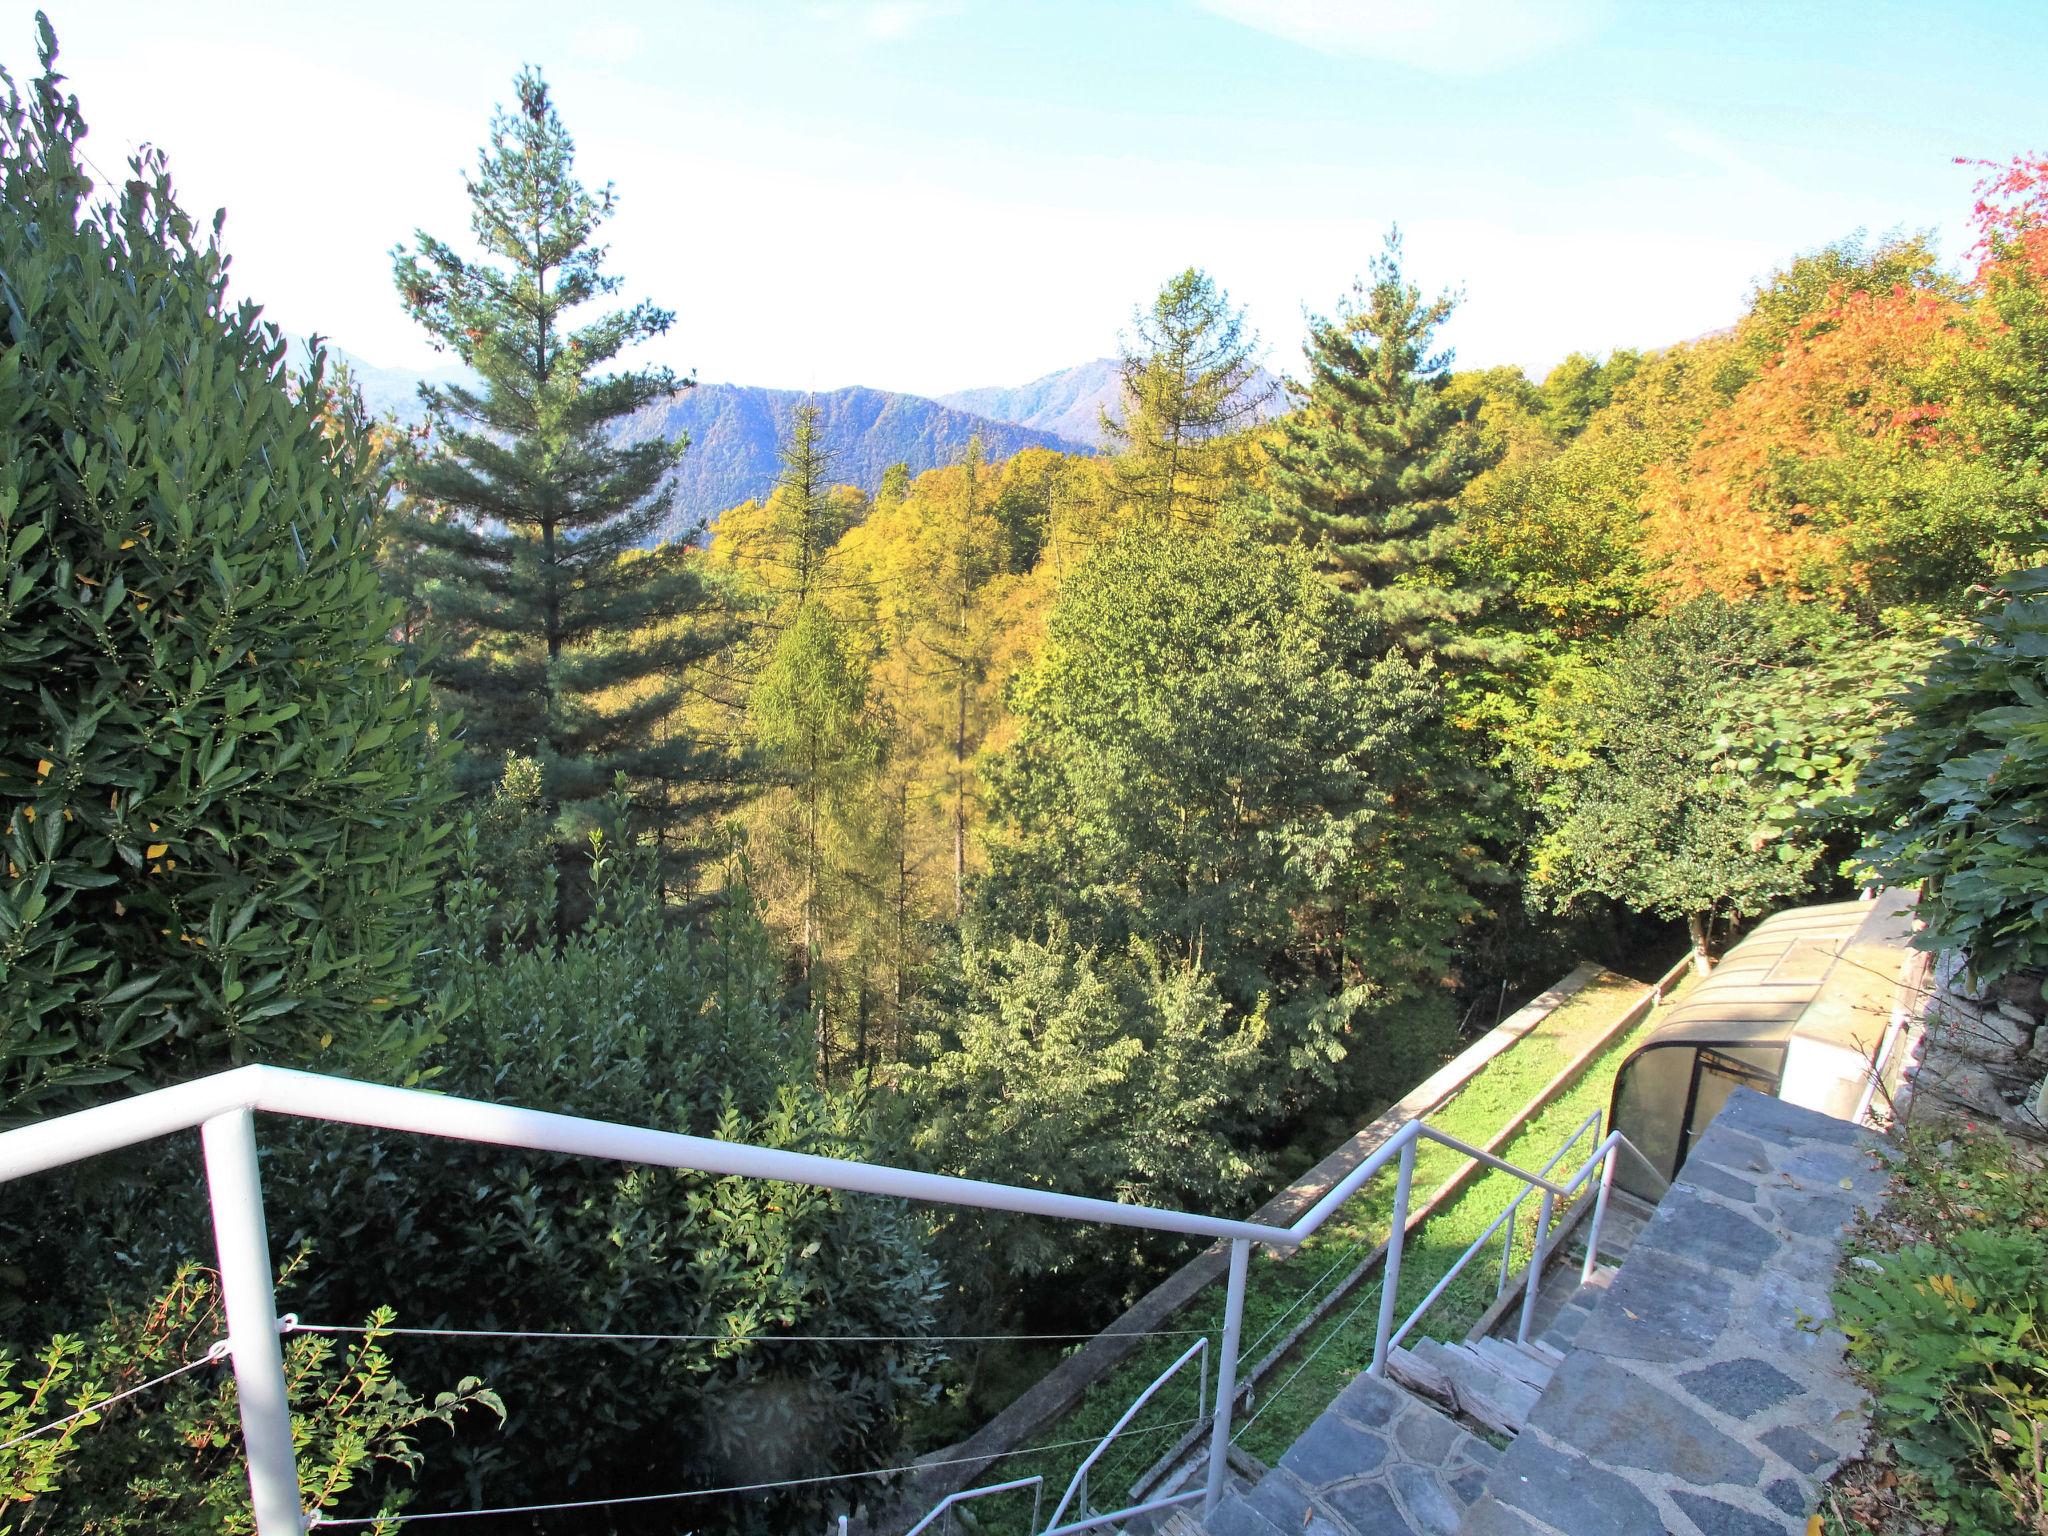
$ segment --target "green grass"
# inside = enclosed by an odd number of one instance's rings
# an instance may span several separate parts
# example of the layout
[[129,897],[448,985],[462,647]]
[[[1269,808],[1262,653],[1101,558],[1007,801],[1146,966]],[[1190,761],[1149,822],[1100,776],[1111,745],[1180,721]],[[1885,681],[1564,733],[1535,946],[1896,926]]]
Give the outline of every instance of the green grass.
[[[1426,1119],[1433,1127],[1481,1146],[1566,1066],[1588,1038],[1641,995],[1643,983],[1604,978],[1580,992],[1485,1067]],[[1394,1187],[1391,1171],[1369,1185],[1286,1260],[1255,1248],[1243,1312],[1241,1366],[1247,1371],[1313,1308],[1318,1297],[1353,1269],[1388,1232]],[[1236,1443],[1263,1461],[1273,1463],[1351,1377],[1369,1363],[1377,1325],[1378,1275],[1364,1282],[1299,1344],[1260,1388],[1250,1416],[1241,1414]],[[1071,1411],[1033,1436],[1034,1443],[1081,1442],[1058,1450],[1012,1455],[977,1481],[1044,1475],[1048,1512],[1087,1453],[1136,1397],[1192,1340],[1185,1336],[1150,1340],[1082,1397]],[[1484,1228],[1527,1186],[1508,1175],[1489,1172],[1476,1177],[1407,1240],[1398,1290],[1397,1319],[1418,1303]],[[1539,1167],[1592,1111],[1605,1109],[1614,1071],[1650,1027],[1648,1021],[1613,1041],[1520,1130],[1501,1155],[1523,1167]],[[1150,1402],[1090,1475],[1094,1503],[1104,1508],[1183,1433],[1198,1410],[1192,1366]],[[1496,1235],[1418,1324],[1411,1337],[1460,1338],[1493,1299],[1503,1234]],[[1466,1158],[1427,1141],[1417,1148],[1414,1200],[1421,1201],[1459,1171]],[[1171,1328],[1207,1330],[1213,1352],[1220,1341],[1224,1287],[1213,1284],[1167,1323]],[[975,1505],[981,1527],[994,1532],[1022,1531],[1029,1494]],[[1517,1268],[1525,1260],[1537,1215],[1533,1197],[1520,1212]],[[1575,1167],[1583,1153],[1576,1148],[1565,1166]]]

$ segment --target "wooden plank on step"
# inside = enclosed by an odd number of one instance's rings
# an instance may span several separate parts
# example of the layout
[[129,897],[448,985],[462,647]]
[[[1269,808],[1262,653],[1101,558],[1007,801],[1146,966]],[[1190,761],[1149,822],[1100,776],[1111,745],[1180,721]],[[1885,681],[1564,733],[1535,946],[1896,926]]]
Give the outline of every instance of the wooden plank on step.
[[1415,1395],[1454,1413],[1457,1406],[1457,1395],[1449,1377],[1435,1365],[1421,1359],[1409,1349],[1396,1345],[1388,1352],[1387,1371],[1394,1381]]
[[1465,1346],[1445,1346],[1426,1340],[1416,1353],[1450,1379],[1460,1413],[1492,1431],[1506,1435],[1518,1434],[1542,1396],[1536,1389],[1500,1371]]
[[1540,1392],[1546,1389],[1554,1369],[1546,1363],[1539,1363],[1534,1357],[1495,1337],[1488,1337],[1477,1341],[1470,1347],[1484,1360],[1511,1377],[1521,1381]]

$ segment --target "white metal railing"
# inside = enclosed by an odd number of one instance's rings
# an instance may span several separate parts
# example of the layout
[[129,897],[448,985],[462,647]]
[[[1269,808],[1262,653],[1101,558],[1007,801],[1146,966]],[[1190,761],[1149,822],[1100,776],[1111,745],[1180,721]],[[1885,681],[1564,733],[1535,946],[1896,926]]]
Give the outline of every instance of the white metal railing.
[[[1528,1198],[1529,1191],[1525,1186],[1494,1225],[1507,1224],[1507,1235],[1503,1245],[1495,1293],[1497,1299],[1506,1292],[1512,1274],[1517,1220],[1521,1208]],[[1589,1132],[1598,1137],[1604,1112],[1595,1110],[1572,1134],[1539,1171],[1547,1176],[1578,1141]],[[1488,1235],[1495,1228],[1489,1226]]]
[[[1137,1505],[1100,1515],[1089,1510],[1088,1481],[1090,1471],[1123,1431],[1156,1394],[1193,1359],[1200,1357],[1198,1421],[1206,1416],[1208,1341],[1205,1336],[1191,1345],[1141,1392],[1080,1464],[1055,1508],[1043,1536],[1062,1536],[1130,1517],[1139,1512]],[[1198,1490],[1152,1501],[1143,1507],[1150,1509],[1194,1501],[1204,1495]],[[1078,1497],[1080,1519],[1062,1524],[1062,1518]]]
[[[227,1352],[235,1373],[257,1536],[299,1536],[310,1527],[300,1494],[254,1128],[257,1111],[447,1139],[821,1187],[925,1202],[1175,1233],[1230,1243],[1224,1326],[1216,1356],[1214,1408],[1205,1487],[1061,1525],[1066,1498],[1043,1536],[1072,1532],[1201,1499],[1206,1515],[1223,1493],[1235,1400],[1239,1343],[1251,1245],[1295,1248],[1389,1165],[1398,1162],[1371,1371],[1381,1375],[1389,1348],[1417,1145],[1425,1138],[1524,1183],[1542,1199],[1530,1273],[1541,1275],[1555,1202],[1581,1189],[1596,1167],[1603,1171],[1587,1249],[1595,1253],[1616,1150],[1636,1151],[1618,1132],[1608,1135],[1567,1183],[1528,1171],[1416,1120],[1408,1122],[1287,1227],[1236,1220],[818,1156],[271,1067],[249,1066],[0,1133],[0,1183],[195,1128],[201,1137],[227,1327]],[[1165,1379],[1144,1393],[1084,1464],[1086,1469]],[[1204,1396],[1207,1392],[1207,1338],[1184,1353],[1168,1375],[1200,1353]]]
[[[1517,1343],[1528,1342],[1558,1193],[1532,1182],[1479,1234],[1458,1259],[1454,1261],[1386,1342],[1389,1350],[1400,1343],[1498,1231],[1506,1227],[1495,1299],[1506,1293],[1512,1271],[1517,1217],[1529,1194],[1541,1188],[1541,1200],[1516,1336]],[[1624,1135],[1615,1131],[1601,1141],[1562,1186],[1566,1196],[1577,1192],[1597,1166],[1602,1175],[1581,1269],[1581,1284],[1589,1281],[1598,1262],[1599,1240],[1612,1180],[1612,1154],[1619,1149],[1641,1157]],[[1585,1135],[1599,1135],[1603,1113],[1595,1110],[1538,1171],[1546,1177]]]
[[[1495,1299],[1506,1293],[1512,1268],[1517,1218],[1533,1187],[1526,1185],[1504,1211],[1494,1219],[1449,1267],[1388,1339],[1388,1350],[1400,1345],[1426,1312],[1436,1303],[1495,1233],[1506,1227]],[[1546,1177],[1588,1131],[1596,1133],[1603,1115],[1595,1110],[1537,1172]],[[1534,1248],[1541,1251],[1548,1231],[1552,1196],[1545,1190],[1545,1201],[1538,1221]],[[1518,1342],[1526,1342],[1530,1322],[1528,1297],[1518,1329]],[[1532,1283],[1528,1294],[1535,1294]]]
[[[1044,1482],[1042,1474],[956,1491],[945,1498],[906,1532],[903,1536],[919,1536],[945,1516],[950,1530],[950,1512],[955,1506],[981,1498],[1029,1488],[1034,1491],[1030,1529],[1037,1530]],[[847,1527],[847,1518],[842,1516],[838,1524],[843,1533]]]

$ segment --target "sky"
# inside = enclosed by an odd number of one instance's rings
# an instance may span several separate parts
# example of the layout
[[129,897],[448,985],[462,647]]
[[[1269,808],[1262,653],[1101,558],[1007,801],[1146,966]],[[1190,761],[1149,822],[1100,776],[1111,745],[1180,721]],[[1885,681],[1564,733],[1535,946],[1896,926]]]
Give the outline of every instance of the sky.
[[[1306,313],[1329,313],[1398,223],[1413,277],[1464,296],[1444,335],[1462,366],[1519,365],[1538,377],[1567,352],[1662,345],[1730,324],[1754,282],[1794,255],[1859,230],[1930,229],[1959,257],[1975,172],[1953,162],[2048,149],[2048,5],[2036,0],[1763,0],[670,0],[660,3],[385,0],[43,0],[91,132],[86,152],[112,176],[142,140],[163,146],[188,209],[224,208],[236,288],[291,332],[318,331],[377,365],[423,369],[442,361],[402,312],[390,283],[391,249],[421,229],[461,243],[469,223],[462,177],[521,64],[544,69],[588,182],[617,187],[611,269],[677,317],[647,356],[710,380],[816,390],[856,384],[926,393],[1023,381],[1113,351],[1136,306],[1184,266],[1202,266],[1248,310],[1278,372],[1297,371]],[[34,70],[33,6],[0,0],[0,62],[21,78]]]

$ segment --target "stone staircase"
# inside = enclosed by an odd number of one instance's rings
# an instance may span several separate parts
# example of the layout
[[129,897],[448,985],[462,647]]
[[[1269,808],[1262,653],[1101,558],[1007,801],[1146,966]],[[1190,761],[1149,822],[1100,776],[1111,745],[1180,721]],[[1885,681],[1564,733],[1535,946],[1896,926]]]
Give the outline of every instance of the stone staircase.
[[1399,1386],[1360,1373],[1256,1485],[1227,1493],[1205,1530],[1212,1536],[1275,1536],[1303,1532],[1316,1536],[1403,1536],[1419,1532],[1451,1536],[1464,1510],[1479,1499],[1499,1450]]
[[[1163,1536],[1297,1536],[1455,1536],[1466,1511],[1480,1500],[1502,1444],[1521,1432],[1565,1356],[1565,1351],[1617,1270],[1604,1261],[1583,1288],[1579,1283],[1584,1250],[1569,1240],[1558,1249],[1541,1280],[1535,1315],[1546,1327],[1525,1344],[1513,1342],[1520,1307],[1490,1319],[1505,1335],[1482,1331],[1460,1343],[1423,1338],[1390,1351],[1386,1379],[1357,1375],[1264,1477],[1229,1492],[1206,1527],[1186,1517],[1162,1527]],[[1602,1236],[1602,1258],[1619,1258],[1653,1213],[1619,1192],[1612,1197]]]
[[1616,1196],[1608,1214],[1600,1265],[1585,1284],[1568,1244],[1540,1281],[1529,1344],[1514,1343],[1519,1307],[1488,1318],[1462,1343],[1421,1339],[1390,1353],[1386,1378],[1355,1377],[1274,1466],[1253,1480],[1238,1476],[1207,1523],[1181,1509],[1156,1527],[1163,1536],[1723,1536],[1801,1534],[1827,1475],[1859,1446],[1866,1417],[1843,1361],[1841,1337],[1822,1325],[1844,1228],[1883,1193],[1884,1173],[1866,1132],[1743,1089],[1734,1095],[1656,1211]]

